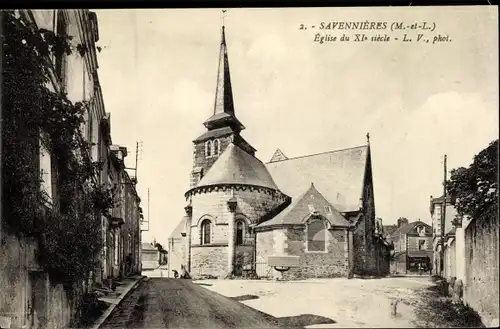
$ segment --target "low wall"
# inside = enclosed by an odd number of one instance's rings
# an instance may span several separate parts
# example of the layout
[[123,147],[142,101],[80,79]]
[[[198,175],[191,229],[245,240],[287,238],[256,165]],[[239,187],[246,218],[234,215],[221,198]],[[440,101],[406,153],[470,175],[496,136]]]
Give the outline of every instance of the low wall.
[[[77,308],[75,303],[71,300],[68,293],[61,284],[54,285],[50,281],[48,274],[39,267],[35,260],[36,243],[32,240],[22,239],[9,235],[4,235],[0,248],[0,314],[1,322],[10,321],[11,328],[34,327],[51,329],[62,328],[68,328]],[[34,304],[33,312],[29,311]]]
[[466,278],[464,288],[464,301],[479,313],[483,320],[485,326],[498,326],[499,312],[499,261],[498,257],[499,253],[499,225],[498,215],[496,209],[488,216],[486,215],[481,218],[472,220],[465,230],[465,236]]

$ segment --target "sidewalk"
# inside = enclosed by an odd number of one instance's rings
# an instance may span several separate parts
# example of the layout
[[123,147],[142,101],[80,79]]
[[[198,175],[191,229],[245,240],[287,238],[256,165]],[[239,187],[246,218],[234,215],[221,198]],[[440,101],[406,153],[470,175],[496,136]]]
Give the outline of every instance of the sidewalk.
[[136,276],[128,277],[117,283],[116,289],[114,292],[100,298],[98,299],[109,304],[110,304],[108,308],[89,329],[98,329],[110,315],[113,311],[130,292],[136,288],[145,277],[138,275]]

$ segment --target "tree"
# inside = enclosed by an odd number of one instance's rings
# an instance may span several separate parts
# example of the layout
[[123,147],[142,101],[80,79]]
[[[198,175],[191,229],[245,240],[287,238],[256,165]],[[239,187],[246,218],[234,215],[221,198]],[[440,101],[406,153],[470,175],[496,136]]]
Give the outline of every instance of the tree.
[[473,162],[468,168],[460,167],[452,170],[450,178],[447,182],[447,191],[451,199],[451,203],[460,215],[467,215],[473,218],[481,218],[483,214],[492,210],[494,206],[498,207],[498,152],[499,142],[498,139],[490,143],[488,147],[484,149],[478,154],[474,156]]

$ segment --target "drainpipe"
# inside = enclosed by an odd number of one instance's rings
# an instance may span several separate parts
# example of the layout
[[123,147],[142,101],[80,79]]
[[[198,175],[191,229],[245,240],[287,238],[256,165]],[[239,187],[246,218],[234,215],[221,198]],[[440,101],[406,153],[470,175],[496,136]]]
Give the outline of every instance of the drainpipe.
[[344,254],[345,259],[344,260],[345,267],[347,276],[349,279],[352,278],[350,271],[349,253],[351,252],[350,248],[349,247],[349,239],[350,241],[349,232],[349,228],[345,227],[347,228],[344,228],[345,237]]
[[186,231],[187,239],[187,259],[185,260],[187,264],[186,265],[188,274],[189,273],[191,273],[191,235],[192,215],[192,200],[190,195],[189,197],[189,201],[188,205],[184,208],[186,213],[186,225],[187,233]]
[[235,251],[234,240],[234,231],[235,215],[237,204],[237,200],[234,195],[234,188],[231,191],[231,198],[227,202],[228,208],[230,213],[229,220],[228,248],[228,275],[232,275],[234,267],[234,255]]

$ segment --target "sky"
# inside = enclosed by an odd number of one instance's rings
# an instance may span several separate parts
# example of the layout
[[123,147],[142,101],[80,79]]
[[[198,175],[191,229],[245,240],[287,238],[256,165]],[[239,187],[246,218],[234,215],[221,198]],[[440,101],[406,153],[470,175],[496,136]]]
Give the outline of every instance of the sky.
[[[236,115],[246,127],[242,134],[257,150],[256,157],[267,163],[276,149],[280,148],[286,156],[292,157],[364,145],[369,131],[372,156],[376,216],[383,218],[384,225],[394,224],[399,217],[430,222],[429,195],[439,196],[442,192],[444,153],[448,158],[448,169],[470,165],[474,156],[498,136],[498,23],[496,6],[461,7],[303,8],[228,9],[224,20]],[[166,245],[170,234],[182,218],[192,165],[193,140],[206,130],[202,124],[213,112],[221,27],[221,9],[141,9],[137,10],[96,10],[99,24],[99,74],[106,110],[111,113],[111,131],[113,143],[128,147],[127,167],[135,166],[135,143],[142,140],[143,146],[138,165],[138,190],[149,225],[144,225],[143,242],[157,241]],[[418,23],[435,23],[435,30],[426,34],[431,39],[429,43],[401,43],[402,32],[381,31],[391,37],[400,36],[400,42],[329,42],[321,44],[313,41],[317,32],[310,26],[329,21],[368,21]],[[432,37],[439,34],[452,41],[433,44]],[[353,31],[324,31],[320,32],[340,36],[344,32],[353,35]],[[300,31],[300,24],[310,27]]]

